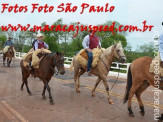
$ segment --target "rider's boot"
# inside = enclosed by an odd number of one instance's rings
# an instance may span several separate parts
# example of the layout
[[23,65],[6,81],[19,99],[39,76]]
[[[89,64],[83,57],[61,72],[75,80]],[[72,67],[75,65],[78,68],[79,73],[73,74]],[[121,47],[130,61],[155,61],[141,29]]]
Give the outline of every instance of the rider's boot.
[[29,63],[29,68],[30,74],[34,75],[34,70],[32,66],[31,65],[31,60]]

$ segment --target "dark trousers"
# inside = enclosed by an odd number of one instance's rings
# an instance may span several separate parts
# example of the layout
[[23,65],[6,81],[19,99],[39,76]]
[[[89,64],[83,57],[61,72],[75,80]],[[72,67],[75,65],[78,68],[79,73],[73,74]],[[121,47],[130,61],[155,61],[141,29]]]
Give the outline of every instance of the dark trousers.
[[92,66],[93,54],[92,52],[88,52],[87,50],[88,59],[87,70],[88,73],[91,69],[92,68],[91,64]]

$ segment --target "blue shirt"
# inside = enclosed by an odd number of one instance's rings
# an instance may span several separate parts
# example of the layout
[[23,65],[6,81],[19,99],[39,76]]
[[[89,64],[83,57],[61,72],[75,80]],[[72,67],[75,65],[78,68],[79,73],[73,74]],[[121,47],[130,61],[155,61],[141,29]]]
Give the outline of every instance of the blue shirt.
[[4,45],[3,47],[10,46],[14,45],[12,44],[14,43],[10,40],[11,41],[7,40]]
[[[38,43],[41,42],[37,40],[34,45],[34,49],[37,50],[38,48]],[[50,47],[44,42],[44,44],[45,48],[46,48]],[[42,40],[41,43],[43,42]]]

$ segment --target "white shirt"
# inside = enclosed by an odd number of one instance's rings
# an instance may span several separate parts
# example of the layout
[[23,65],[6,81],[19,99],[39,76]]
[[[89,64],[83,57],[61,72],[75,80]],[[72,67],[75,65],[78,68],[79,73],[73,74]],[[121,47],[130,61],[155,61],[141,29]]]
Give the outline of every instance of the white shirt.
[[[88,49],[89,47],[89,45],[90,39],[88,34],[87,36],[85,36],[83,41],[82,44],[84,48],[84,49]],[[99,44],[101,47],[101,43],[99,39]]]

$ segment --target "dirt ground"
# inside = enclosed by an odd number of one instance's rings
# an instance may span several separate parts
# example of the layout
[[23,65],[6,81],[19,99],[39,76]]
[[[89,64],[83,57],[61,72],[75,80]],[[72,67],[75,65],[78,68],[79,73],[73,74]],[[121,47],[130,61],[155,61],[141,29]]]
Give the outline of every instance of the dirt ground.
[[[128,117],[127,104],[123,104],[123,98],[125,91],[126,84],[126,80],[122,79],[118,80],[115,86],[110,93],[111,97],[114,101],[115,105],[110,105],[107,100],[107,96],[104,88],[103,83],[100,83],[96,91],[96,96],[94,97],[91,96],[91,90],[94,85],[96,80],[95,76],[88,77],[86,74],[81,77],[81,82],[80,93],[76,93],[73,78],[73,74],[67,70],[65,75],[61,76],[61,75],[55,76],[51,79],[50,83],[51,91],[55,104],[51,106],[49,103],[48,94],[46,91],[46,100],[42,100],[42,96],[43,84],[38,78],[33,78],[31,77],[28,79],[29,87],[33,95],[28,97],[25,86],[23,91],[20,90],[21,82],[21,70],[19,64],[21,60],[15,60],[10,68],[3,66],[2,61],[2,57],[0,57],[0,122],[23,122],[27,121],[32,122],[154,122],[154,103],[153,105],[154,98],[154,92],[152,91],[153,87],[149,87],[142,95],[142,98],[144,102],[145,112],[146,112],[144,117],[141,116],[139,112],[139,107],[135,96],[132,103],[132,107],[135,117]],[[161,92],[160,99],[160,113],[163,112],[163,95]],[[116,79],[113,77],[108,77],[108,82],[110,88]]]

